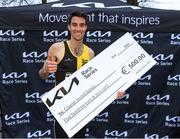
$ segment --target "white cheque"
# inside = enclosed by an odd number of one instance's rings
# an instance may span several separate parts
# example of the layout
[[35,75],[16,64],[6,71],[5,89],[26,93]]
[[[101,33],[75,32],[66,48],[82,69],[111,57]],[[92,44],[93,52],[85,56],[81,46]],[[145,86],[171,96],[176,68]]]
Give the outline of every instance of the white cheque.
[[60,124],[65,131],[70,138],[76,133],[110,104],[115,100],[117,91],[124,91],[128,88],[145,73],[152,67],[157,63],[133,38],[129,33],[127,33],[124,35],[99,54],[85,65],[51,90],[43,95],[41,98],[42,100]]

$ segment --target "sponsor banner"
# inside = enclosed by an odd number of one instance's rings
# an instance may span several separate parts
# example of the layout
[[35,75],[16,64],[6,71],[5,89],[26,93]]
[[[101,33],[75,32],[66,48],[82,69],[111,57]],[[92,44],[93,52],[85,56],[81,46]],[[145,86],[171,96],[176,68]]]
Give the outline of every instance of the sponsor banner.
[[[87,13],[89,22],[87,31],[85,35],[84,42],[94,50],[97,55],[125,33],[129,32],[133,37],[157,62],[156,66],[138,79],[126,92],[125,96],[121,99],[117,99],[102,112],[93,119],[87,126],[86,138],[136,138],[180,138],[179,125],[179,115],[180,107],[178,99],[180,96],[179,90],[180,84],[180,61],[179,57],[180,53],[180,28],[179,11],[143,8],[122,3],[118,0],[113,0],[109,1],[105,0],[95,0],[91,1],[87,0],[79,0],[75,1],[69,0],[63,0],[43,5],[37,5],[26,7],[0,8],[0,78],[0,103],[1,113],[0,118],[3,130],[0,131],[5,138],[54,138],[54,129],[53,125],[54,117],[48,110],[42,101],[40,97],[43,93],[48,91],[55,86],[55,74],[50,74],[46,80],[41,80],[38,75],[38,72],[46,58],[48,49],[52,43],[68,39],[70,35],[67,29],[68,14],[73,10],[80,10]],[[100,64],[107,61],[103,59]],[[75,88],[76,84],[72,86]]]
[[[60,2],[51,3],[44,5],[34,5],[30,7],[5,8],[0,9],[0,16],[2,20],[0,22],[0,28],[19,29],[28,29],[26,30],[33,29],[49,29],[56,30],[60,24],[63,29],[67,28],[68,17],[69,15],[69,11],[76,10],[80,10],[85,12],[88,14],[89,28],[91,30],[109,30],[120,31],[124,30],[129,31],[135,30],[138,31],[153,32],[151,31],[157,32],[157,30],[160,32],[166,32],[167,28],[169,32],[175,32],[180,31],[179,27],[180,21],[178,20],[180,17],[179,11],[171,10],[171,11],[156,9],[151,9],[129,5],[126,4],[118,0],[112,0],[111,2],[104,0],[98,1],[100,0],[92,0],[94,1],[87,0],[69,1],[63,0]],[[147,39],[143,40],[140,40],[141,43],[152,44],[154,41]],[[53,42],[58,40],[54,39],[46,39],[45,37],[44,42],[54,41]],[[179,43],[178,41],[173,41],[170,43],[175,45]],[[169,21],[174,22],[173,26],[169,25]],[[47,10],[41,10],[45,8]],[[9,24],[3,24],[7,22]],[[22,38],[20,41],[24,41]],[[167,15],[168,17],[169,20],[167,20]]]

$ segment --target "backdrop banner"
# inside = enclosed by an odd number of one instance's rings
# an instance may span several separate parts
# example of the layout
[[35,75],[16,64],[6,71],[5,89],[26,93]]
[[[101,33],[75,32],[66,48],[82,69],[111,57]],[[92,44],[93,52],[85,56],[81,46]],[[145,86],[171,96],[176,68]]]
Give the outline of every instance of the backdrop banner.
[[100,2],[96,0],[91,1],[87,0],[79,0],[78,1],[66,0],[48,4],[24,7],[0,8],[0,75],[1,79],[0,88],[0,101],[2,125],[3,136],[11,138],[35,138],[54,137],[53,124],[54,118],[40,99],[40,96],[54,87],[55,83],[55,74],[50,74],[47,80],[41,80],[37,74],[47,56],[48,49],[52,43],[69,39],[69,33],[67,29],[67,22],[68,14],[76,9],[87,13],[89,22],[84,42],[94,50],[96,55],[106,48],[116,40],[128,31],[133,37],[157,62],[155,66],[138,80],[126,91],[126,95],[121,100],[116,100],[90,122],[86,127],[85,137],[89,138],[93,137],[100,138],[180,138],[180,101],[177,100],[180,98],[180,61],[179,57],[180,53],[180,11],[151,9],[127,5],[117,0],[108,1],[104,0]]

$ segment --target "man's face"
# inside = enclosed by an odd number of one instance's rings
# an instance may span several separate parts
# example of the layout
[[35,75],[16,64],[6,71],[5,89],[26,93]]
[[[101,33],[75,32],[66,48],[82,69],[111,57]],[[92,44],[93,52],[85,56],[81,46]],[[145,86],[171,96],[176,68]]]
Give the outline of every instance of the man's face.
[[77,41],[79,41],[83,40],[83,38],[85,34],[87,27],[85,19],[81,17],[74,16],[74,18],[73,16],[71,22],[68,26],[68,28],[71,34],[71,39],[73,39]]

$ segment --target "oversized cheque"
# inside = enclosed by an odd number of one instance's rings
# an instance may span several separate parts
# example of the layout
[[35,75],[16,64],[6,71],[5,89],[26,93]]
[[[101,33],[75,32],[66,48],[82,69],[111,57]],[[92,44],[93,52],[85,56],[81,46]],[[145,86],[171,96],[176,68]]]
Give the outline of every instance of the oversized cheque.
[[117,91],[124,91],[128,88],[145,73],[153,66],[156,64],[156,61],[143,49],[140,46],[133,38],[129,33],[127,33],[121,37],[98,55],[77,71],[68,78],[46,93],[41,97],[42,100],[63,128],[69,137],[71,137],[90,121],[96,116],[105,108],[111,103],[115,100]]

